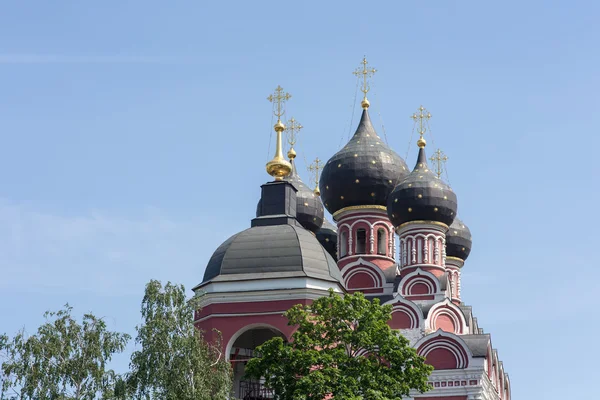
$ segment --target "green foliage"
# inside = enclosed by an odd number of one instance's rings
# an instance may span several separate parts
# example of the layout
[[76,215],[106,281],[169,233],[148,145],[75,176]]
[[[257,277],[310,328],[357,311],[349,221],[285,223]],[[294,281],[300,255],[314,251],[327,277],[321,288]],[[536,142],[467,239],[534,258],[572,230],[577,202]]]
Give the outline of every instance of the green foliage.
[[81,325],[71,316],[72,308],[67,304],[63,310],[45,313],[46,322],[39,327],[36,334],[27,336],[23,328],[12,340],[5,335],[0,335],[0,351],[3,361],[1,366],[2,386],[0,398],[9,399],[25,399],[88,400],[113,398],[113,389],[117,376],[113,371],[106,368],[113,355],[123,351],[130,337],[126,334],[108,331],[104,321],[91,314],[85,314]]
[[392,330],[387,324],[391,317],[392,306],[381,306],[378,299],[370,301],[360,293],[352,294],[341,297],[330,290],[329,296],[317,299],[310,305],[296,305],[285,313],[290,325],[299,326],[290,343],[285,342],[279,337],[272,338],[257,348],[258,357],[250,360],[246,367],[246,373],[249,377],[257,379],[265,377],[265,385],[273,389],[278,400],[324,399],[329,394],[335,399],[376,400],[395,400],[408,395],[411,388],[423,392],[428,390],[427,380],[433,368],[425,363],[404,337]]
[[168,283],[163,287],[159,281],[152,281],[147,284],[141,310],[143,324],[137,328],[138,335],[136,341],[142,349],[133,353],[131,360],[131,372],[128,378],[129,389],[135,398],[146,399],[175,400],[201,400],[226,399],[230,393],[232,388],[230,367],[220,349],[220,344],[209,344],[203,338],[202,334],[193,324],[194,313],[197,308],[197,298],[186,300],[184,286]]

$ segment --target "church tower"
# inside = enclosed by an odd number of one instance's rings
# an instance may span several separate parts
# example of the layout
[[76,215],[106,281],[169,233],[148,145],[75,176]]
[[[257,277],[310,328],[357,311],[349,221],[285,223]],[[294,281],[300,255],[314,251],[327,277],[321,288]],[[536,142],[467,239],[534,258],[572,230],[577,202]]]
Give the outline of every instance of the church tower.
[[408,171],[405,161],[385,144],[372,125],[368,110],[370,104],[366,94],[369,90],[368,78],[376,72],[374,68],[368,68],[367,60],[363,59],[362,67],[354,72],[363,79],[362,90],[364,96],[361,104],[363,109],[361,118],[355,133],[348,143],[328,160],[324,167],[320,182],[320,189],[322,200],[326,208],[332,215],[337,225],[338,241],[338,263],[348,292],[361,291],[367,296],[391,295],[396,274],[396,253],[393,226],[386,212],[387,197],[391,191],[406,175]]
[[321,227],[323,220],[323,209],[317,196],[298,177],[293,164],[284,159],[282,148],[282,134],[286,127],[279,119],[283,114],[283,103],[291,97],[279,86],[269,99],[275,102],[275,115],[279,118],[274,127],[277,136],[275,157],[266,164],[267,172],[275,179],[262,185],[257,215],[251,222],[251,227],[230,237],[218,247],[208,262],[202,282],[193,289],[201,301],[201,309],[195,316],[196,326],[205,332],[205,338],[220,345],[226,359],[231,362],[234,376],[234,393],[237,399],[270,399],[273,395],[258,382],[250,381],[244,378],[245,363],[254,355],[254,349],[276,335],[289,341],[294,328],[288,325],[283,313],[296,304],[308,304],[317,298],[328,295],[329,288],[341,294],[345,291],[340,272],[334,260],[318,241],[314,232]]

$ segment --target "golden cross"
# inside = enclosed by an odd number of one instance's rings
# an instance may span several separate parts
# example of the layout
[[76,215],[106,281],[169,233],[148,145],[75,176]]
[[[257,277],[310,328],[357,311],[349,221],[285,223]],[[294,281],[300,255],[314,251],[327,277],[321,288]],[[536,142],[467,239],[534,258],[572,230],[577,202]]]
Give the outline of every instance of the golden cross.
[[356,70],[352,73],[358,77],[362,74],[363,80],[363,84],[361,90],[364,94],[365,101],[367,97],[367,93],[370,89],[368,82],[368,78],[372,76],[377,71],[373,68],[370,69],[367,67],[368,63],[365,56],[362,62],[363,66],[356,69]]
[[310,172],[314,173],[314,177],[315,187],[314,191],[315,195],[319,196],[320,194],[319,187],[319,172],[322,168],[321,160],[317,157],[313,163],[307,168]]
[[445,164],[448,159],[444,152],[439,149],[437,149],[434,154],[434,155],[430,157],[430,160],[436,164],[436,166],[435,171],[439,179],[441,177]]
[[432,115],[421,105],[419,108],[418,113],[415,113],[410,117],[415,121],[415,125],[418,120],[419,126],[419,131],[420,137],[417,142],[417,144],[420,148],[424,148],[426,144],[425,138],[424,140],[423,136],[426,131],[426,125],[428,125],[428,122]]
[[429,122],[427,121],[431,118],[431,114],[422,106],[421,105],[417,113],[419,114],[415,113],[410,117],[415,121],[415,123],[419,122],[419,133],[422,137],[423,136],[426,130],[425,125]]
[[278,119],[284,114],[283,105],[284,103],[292,97],[289,93],[284,93],[282,88],[278,85],[273,94],[269,95],[268,100],[273,103],[276,107],[276,111],[274,111],[274,115],[278,117]]
[[292,149],[296,142],[296,136],[303,127],[301,124],[292,117],[291,119],[287,121],[285,131],[288,133],[287,138],[289,144]]

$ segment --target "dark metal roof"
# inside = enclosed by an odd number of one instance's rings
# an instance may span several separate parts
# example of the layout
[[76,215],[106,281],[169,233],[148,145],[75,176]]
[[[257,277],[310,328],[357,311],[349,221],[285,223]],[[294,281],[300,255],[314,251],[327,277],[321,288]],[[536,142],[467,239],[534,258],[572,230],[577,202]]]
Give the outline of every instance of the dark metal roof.
[[328,281],[339,282],[343,281],[337,264],[311,233],[302,227],[284,224],[282,225],[255,226],[232,236],[218,247],[208,263],[204,276],[203,283],[210,281],[263,279],[286,277],[310,277]]
[[473,307],[462,304],[459,306],[463,313],[464,314],[467,326],[470,326],[470,320],[472,316],[472,308]]
[[[319,196],[314,195],[314,191],[303,182],[297,173],[294,159],[290,160],[292,167],[292,171],[284,180],[291,183],[296,188],[296,219],[303,227],[313,232],[317,232],[323,224],[324,216],[324,208]],[[262,197],[257,204],[256,217],[262,217],[261,211]]]
[[363,110],[362,116],[356,132],[349,142],[338,152],[329,159],[322,172],[319,186],[323,203],[331,214],[345,207],[361,205],[386,205],[388,196],[392,189],[408,174],[408,169],[403,159],[385,144],[375,131],[371,123],[367,110]]
[[474,357],[486,357],[489,344],[491,339],[489,334],[484,334],[478,335],[471,334],[467,335],[461,335],[460,338],[463,339],[471,351]]
[[337,227],[335,226],[326,219],[324,219],[323,225],[316,233],[317,238],[321,244],[337,262],[337,242],[338,240]]
[[446,252],[447,256],[451,256],[466,260],[470,253],[472,245],[472,237],[469,229],[457,216],[450,226],[446,236]]
[[457,198],[451,188],[432,172],[428,166],[424,148],[420,148],[417,161],[414,170],[401,182],[396,186],[389,196],[387,203],[387,213],[394,226],[398,226],[406,222],[422,220],[442,222],[449,226],[456,216],[457,208]]

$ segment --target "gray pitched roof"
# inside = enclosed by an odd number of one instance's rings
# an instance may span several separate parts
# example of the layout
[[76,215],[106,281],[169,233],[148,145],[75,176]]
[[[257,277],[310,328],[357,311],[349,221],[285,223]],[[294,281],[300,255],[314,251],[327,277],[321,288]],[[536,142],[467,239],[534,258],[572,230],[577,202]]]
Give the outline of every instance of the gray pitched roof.
[[340,271],[335,262],[314,236],[304,228],[286,224],[281,225],[254,226],[231,237],[218,247],[208,263],[204,276],[203,282],[237,280],[264,279],[286,277],[310,277],[323,280],[337,282],[343,282]]
[[491,339],[489,334],[483,334],[481,335],[461,335],[460,338],[463,339],[471,351],[474,357],[487,357],[487,350]]

